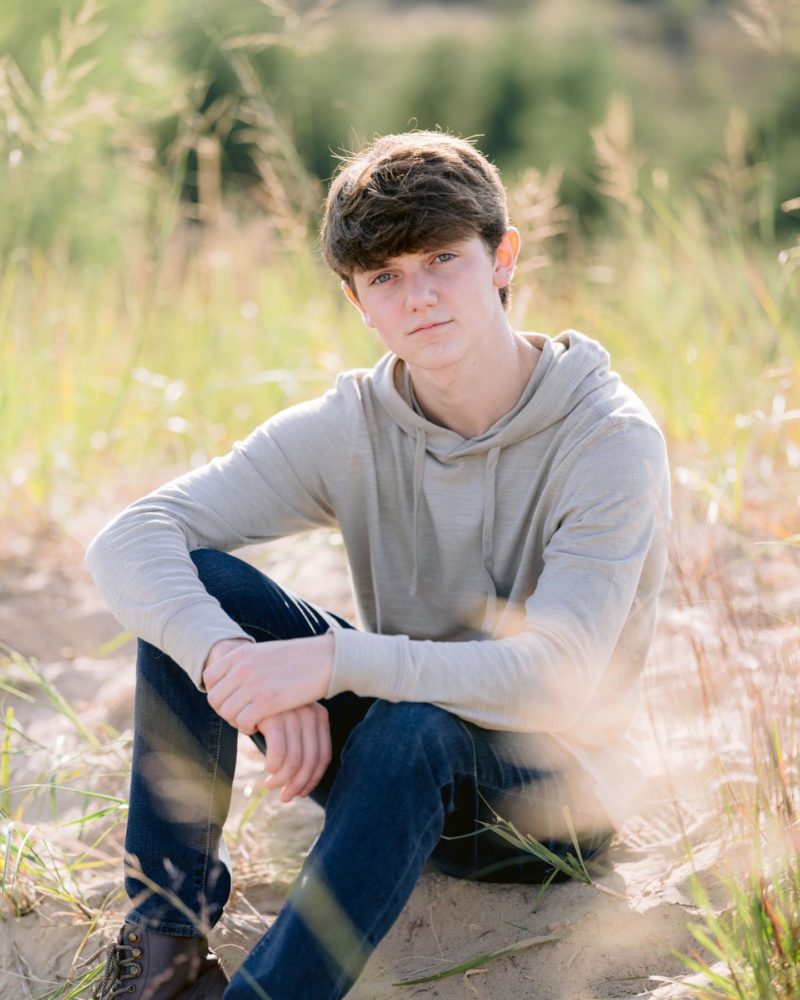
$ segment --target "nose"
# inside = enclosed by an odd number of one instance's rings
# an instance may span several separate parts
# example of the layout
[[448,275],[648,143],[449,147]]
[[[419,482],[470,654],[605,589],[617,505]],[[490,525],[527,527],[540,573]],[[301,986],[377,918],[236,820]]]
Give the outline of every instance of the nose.
[[408,274],[406,285],[406,308],[410,311],[417,311],[429,308],[437,303],[438,297],[433,276],[424,271]]

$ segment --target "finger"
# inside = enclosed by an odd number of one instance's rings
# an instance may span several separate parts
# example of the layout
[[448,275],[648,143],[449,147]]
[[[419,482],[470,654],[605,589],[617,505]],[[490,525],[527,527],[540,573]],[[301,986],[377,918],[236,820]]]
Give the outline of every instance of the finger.
[[247,713],[250,708],[250,693],[245,689],[236,689],[231,692],[215,710],[225,720],[238,729],[248,734],[254,731],[255,727],[252,721],[247,719],[248,714],[252,717],[252,712]]
[[300,765],[282,790],[281,801],[290,802],[306,786],[317,767],[319,756],[319,745],[316,714],[312,706],[305,706],[297,710],[298,717],[300,724],[302,751],[302,759]]
[[293,711],[284,714],[284,724],[286,739],[285,752],[281,766],[268,777],[266,784],[268,788],[282,788],[292,777],[302,762],[302,746],[300,720],[297,713]]
[[278,715],[265,720],[258,726],[266,740],[265,771],[268,776],[280,769],[284,760],[286,748],[285,715]]
[[231,672],[220,676],[218,680],[210,682],[204,674],[204,679],[206,683],[206,693],[208,701],[211,707],[219,714],[221,707],[224,703],[239,687]]
[[317,786],[329,767],[332,757],[332,747],[328,712],[322,705],[316,704],[315,709],[315,720],[318,736],[318,754],[317,763],[307,784],[298,794],[302,796],[308,795]]

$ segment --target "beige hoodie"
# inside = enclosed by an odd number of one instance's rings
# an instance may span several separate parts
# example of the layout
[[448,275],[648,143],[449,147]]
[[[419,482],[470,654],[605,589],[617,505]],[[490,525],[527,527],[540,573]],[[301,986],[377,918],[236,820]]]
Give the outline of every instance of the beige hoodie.
[[388,354],[372,369],[344,373],[324,397],[287,409],[268,420],[226,455],[173,481],[124,510],[92,543],[86,559],[104,599],[124,626],[173,657],[199,685],[205,657],[216,640],[247,637],[200,584],[188,551],[201,547],[229,550],[322,525],[338,525],[343,537],[364,631],[338,630],[329,697],[348,689],[366,697],[434,703],[481,727],[543,734],[568,751],[593,775],[600,798],[615,818],[621,814],[616,794],[633,758],[623,736],[636,703],[637,683],[651,641],[665,562],[670,499],[664,439],[642,403],[609,368],[608,355],[599,344],[572,330],[555,339],[529,334],[543,353],[518,404],[481,436],[470,440],[428,421],[416,408],[404,365]]

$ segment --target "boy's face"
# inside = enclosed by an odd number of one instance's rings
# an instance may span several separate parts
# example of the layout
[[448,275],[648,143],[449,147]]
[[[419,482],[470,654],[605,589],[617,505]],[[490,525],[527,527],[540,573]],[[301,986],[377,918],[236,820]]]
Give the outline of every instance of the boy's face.
[[431,370],[443,369],[471,355],[477,359],[490,343],[492,331],[508,330],[498,290],[510,282],[519,249],[519,234],[511,227],[506,232],[496,253],[492,255],[479,235],[448,243],[429,251],[401,254],[379,269],[356,272],[353,277],[354,290],[345,285],[345,293],[361,313],[366,325],[375,329],[385,346],[411,366]]

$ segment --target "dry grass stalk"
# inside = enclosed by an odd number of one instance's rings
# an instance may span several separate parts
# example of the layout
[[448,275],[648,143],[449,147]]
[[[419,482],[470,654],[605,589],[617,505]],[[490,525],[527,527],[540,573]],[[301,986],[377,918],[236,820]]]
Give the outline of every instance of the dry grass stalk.
[[522,274],[547,266],[551,260],[544,246],[556,237],[566,232],[574,216],[569,207],[560,202],[560,187],[564,172],[563,168],[555,164],[550,166],[545,174],[535,169],[527,169],[510,193],[509,206],[511,220],[520,231],[522,237],[523,257],[519,265],[519,270]]
[[753,40],[755,44],[771,55],[775,56],[786,50],[796,50],[800,40],[800,7],[795,0],[743,0],[740,8],[732,12],[732,17],[747,36]]
[[645,158],[636,152],[633,142],[632,113],[628,97],[618,94],[611,97],[606,118],[603,124],[590,130],[599,172],[599,189],[601,193],[617,202],[632,213],[638,215],[642,212],[643,203],[638,193],[639,183],[639,173]]

